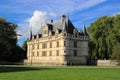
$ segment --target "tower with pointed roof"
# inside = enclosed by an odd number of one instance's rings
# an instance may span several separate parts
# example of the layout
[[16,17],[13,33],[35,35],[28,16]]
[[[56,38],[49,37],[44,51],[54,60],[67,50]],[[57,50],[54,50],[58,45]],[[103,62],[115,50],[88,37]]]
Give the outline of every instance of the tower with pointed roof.
[[77,30],[72,23],[69,18],[66,17],[66,15],[62,15],[60,20],[56,22],[55,23],[52,19],[51,22],[47,24],[42,27],[41,28],[37,34],[32,36],[32,34],[31,32],[30,38],[31,39],[27,41],[27,60],[25,60],[25,63],[30,64],[48,65],[75,65],[86,64],[87,60],[88,52],[88,42],[89,38],[86,27],[84,26],[82,31]]

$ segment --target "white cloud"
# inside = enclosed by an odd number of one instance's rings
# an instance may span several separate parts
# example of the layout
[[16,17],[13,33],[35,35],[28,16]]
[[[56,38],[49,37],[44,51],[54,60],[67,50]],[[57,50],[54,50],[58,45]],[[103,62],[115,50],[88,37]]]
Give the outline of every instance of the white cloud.
[[42,26],[46,24],[44,23],[46,23],[48,18],[53,17],[57,16],[56,15],[55,13],[48,13],[44,11],[40,11],[36,10],[35,12],[34,10],[34,13],[32,17],[28,19],[29,25],[31,28],[32,26],[32,31],[35,35],[41,27]]
[[115,16],[120,14],[120,12],[116,12],[118,13],[113,13],[112,16]]
[[120,14],[120,12],[115,13],[118,14]]
[[44,12],[36,10],[31,18],[29,18],[29,26],[32,27],[32,32],[35,33],[41,28],[41,25],[44,25],[46,23],[47,19],[48,16],[46,12]]
[[[30,28],[32,29],[32,33],[35,34],[41,29],[41,26],[45,25],[45,23],[47,23],[47,19],[51,17],[55,17],[58,16],[55,13],[48,13],[44,11],[38,11],[38,10],[34,11],[33,15],[29,18],[24,21],[26,24],[19,24],[19,26],[22,26],[22,27],[19,27],[19,29],[17,29],[17,34],[21,34],[22,36],[20,36],[18,37],[18,40],[19,38],[29,38],[29,35],[30,35]],[[26,22],[27,22],[27,23]],[[28,23],[28,24],[27,24]]]
[[[90,7],[94,6],[103,2],[107,0],[53,0],[47,1],[49,0],[45,1],[47,0],[42,0],[39,2],[39,0],[35,0],[34,2],[34,0],[30,0],[29,6],[31,3],[31,5],[36,3],[37,3],[38,1],[40,5],[40,10],[44,10],[43,11],[39,11],[39,7],[37,11],[36,9],[33,14],[30,18],[26,19],[26,20],[29,24],[29,25],[21,27],[18,31],[18,33],[22,34],[22,37],[19,38],[26,38],[30,37],[27,35],[29,35],[30,27],[32,27],[32,30],[33,34],[36,34],[39,30],[41,28],[41,24],[43,26],[47,21],[47,19],[52,17],[56,17],[56,16],[64,13],[64,14],[68,12],[72,12],[73,11],[86,9]],[[25,4],[27,3],[27,1],[23,1],[20,3]],[[15,0],[17,1],[19,0]],[[34,6],[36,5],[32,5]]]

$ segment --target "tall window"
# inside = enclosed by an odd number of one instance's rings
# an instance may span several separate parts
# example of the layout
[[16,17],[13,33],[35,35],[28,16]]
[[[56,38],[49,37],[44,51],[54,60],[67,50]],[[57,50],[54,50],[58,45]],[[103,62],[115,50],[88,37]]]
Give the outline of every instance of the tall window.
[[39,56],[39,52],[37,52],[37,58]]
[[42,48],[47,48],[47,44],[45,43],[43,43],[42,46]]
[[57,40],[57,47],[59,47],[59,42]]
[[36,56],[35,55],[33,51],[32,53],[32,57]]
[[52,43],[50,41],[50,48],[52,48]]
[[74,41],[74,47],[77,47],[77,41]]
[[56,51],[56,56],[59,56],[59,50]]
[[64,41],[64,46],[66,46],[66,41]]
[[77,50],[74,50],[74,52],[73,56],[77,56]]
[[42,56],[47,56],[46,51],[43,51],[42,54]]
[[52,51],[50,51],[49,54],[49,56],[52,56]]
[[39,43],[37,46],[37,49],[39,49]]

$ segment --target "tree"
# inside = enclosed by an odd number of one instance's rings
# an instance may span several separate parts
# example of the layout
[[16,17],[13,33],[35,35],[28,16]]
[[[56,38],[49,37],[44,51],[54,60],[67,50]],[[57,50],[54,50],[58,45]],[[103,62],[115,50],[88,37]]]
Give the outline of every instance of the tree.
[[24,52],[24,58],[27,58],[27,41],[24,41],[23,45],[22,43],[22,48]]
[[96,20],[95,22],[91,23],[90,28],[89,26],[88,30],[90,34],[89,51],[90,56],[95,56],[91,58],[96,59],[109,59],[111,57],[113,50],[113,46],[118,43],[120,42],[120,15],[115,15],[117,16],[109,16],[111,17],[105,16],[101,17]]
[[22,45],[23,50],[26,52],[27,52],[27,41],[24,41]]
[[17,35],[15,31],[18,26],[16,26],[18,25],[10,22],[9,22],[5,19],[4,18],[0,18],[0,61],[19,61],[24,58],[22,58],[23,53],[22,55],[23,51],[22,48],[17,45]]
[[111,57],[111,59],[117,60],[120,61],[120,43],[116,45],[115,45],[113,49],[113,53]]
[[17,37],[15,36],[17,36],[15,30],[17,27],[17,25],[9,22],[4,19],[5,18],[0,18],[0,34],[1,32],[0,37],[0,59],[3,60],[1,59],[5,60],[9,59],[9,56],[12,55],[12,51],[15,49],[17,41]]

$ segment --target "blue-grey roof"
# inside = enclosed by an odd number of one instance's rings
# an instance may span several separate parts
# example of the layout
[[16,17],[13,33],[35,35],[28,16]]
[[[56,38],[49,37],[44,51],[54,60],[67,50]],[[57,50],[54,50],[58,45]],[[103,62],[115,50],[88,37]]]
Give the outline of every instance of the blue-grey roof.
[[[76,29],[77,30],[69,19],[64,15],[62,15],[61,19],[59,21],[55,22],[53,22],[53,19],[51,23],[47,24],[45,25],[47,25],[49,30],[53,33],[55,33],[56,29],[60,32],[65,31],[66,33],[73,34],[73,31]],[[78,33],[82,35],[87,35],[87,31],[84,25],[84,30],[81,32]],[[42,34],[42,29],[43,31],[44,26],[42,27],[41,28],[38,32],[37,34]]]
[[[57,29],[64,31],[64,30],[68,33],[73,34],[73,29],[75,29],[75,28],[69,19],[65,16],[63,17],[62,15],[62,17],[59,21],[48,24],[47,23],[48,27],[51,26],[53,27],[53,31],[55,31]],[[38,32],[38,34],[42,34],[42,31],[43,27],[41,27],[41,28]]]

